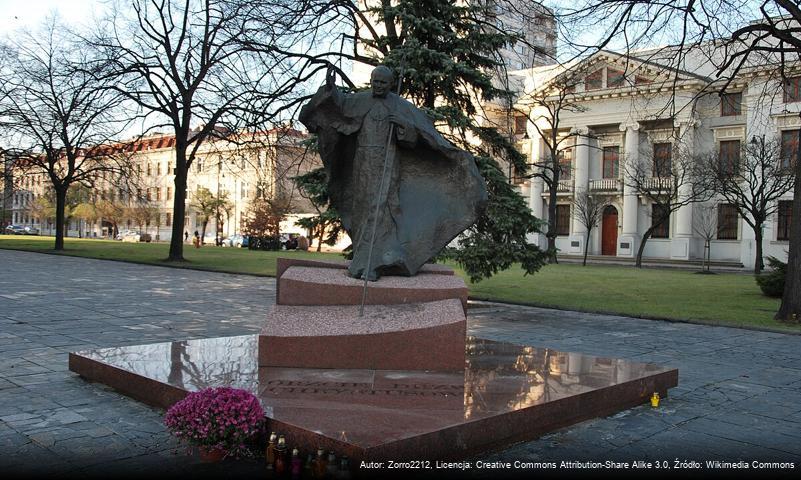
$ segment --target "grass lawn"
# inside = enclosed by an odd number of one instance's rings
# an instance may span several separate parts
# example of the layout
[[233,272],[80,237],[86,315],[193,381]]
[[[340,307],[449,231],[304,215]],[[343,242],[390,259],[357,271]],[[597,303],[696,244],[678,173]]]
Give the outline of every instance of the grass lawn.
[[[772,320],[780,301],[763,296],[751,275],[724,273],[713,275],[700,275],[690,271],[659,269],[638,269],[626,266],[586,266],[561,264],[547,266],[534,275],[525,276],[516,268],[505,271],[488,280],[469,285],[471,298],[528,304],[566,309],[701,322],[735,326],[748,326],[801,332],[801,326],[789,326]],[[337,254],[319,254],[311,252],[270,252],[208,246],[196,250],[187,244],[184,252],[187,262],[178,264],[164,262],[168,252],[168,243],[125,243],[114,241],[67,238],[64,255],[121,260],[154,265],[165,265],[216,271],[274,276],[276,256],[342,258]],[[53,253],[53,237],[0,236],[0,248]],[[465,277],[457,266],[456,272]]]
[[[146,264],[216,271],[271,276],[275,275],[275,258],[279,256],[278,252],[259,251],[237,248],[226,248],[207,245],[199,249],[194,248],[191,244],[184,244],[184,256],[186,263],[166,262],[169,250],[169,243],[133,243],[108,240],[66,238],[63,255],[112,260],[119,260]],[[53,249],[55,237],[41,236],[18,236],[0,235],[0,248],[50,253],[56,253]],[[341,259],[341,255],[329,253],[299,252],[285,251],[279,255],[286,257],[327,257]]]

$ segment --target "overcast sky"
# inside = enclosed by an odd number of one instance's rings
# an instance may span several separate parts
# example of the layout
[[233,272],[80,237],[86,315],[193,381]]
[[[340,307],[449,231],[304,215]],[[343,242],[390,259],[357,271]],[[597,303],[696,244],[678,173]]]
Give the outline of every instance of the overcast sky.
[[89,22],[92,18],[93,14],[101,12],[103,8],[103,2],[96,0],[0,0],[0,35],[11,34],[18,28],[35,28],[52,12],[56,12],[66,23],[79,25]]

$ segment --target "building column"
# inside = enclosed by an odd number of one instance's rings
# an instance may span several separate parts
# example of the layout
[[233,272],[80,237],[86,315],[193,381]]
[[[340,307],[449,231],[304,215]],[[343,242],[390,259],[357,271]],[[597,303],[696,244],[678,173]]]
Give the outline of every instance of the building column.
[[[675,231],[672,236],[671,245],[671,259],[689,260],[693,252],[693,234],[692,223],[693,219],[692,214],[693,204],[689,204],[681,207],[676,211],[675,220]],[[695,122],[691,121],[689,122],[684,122],[679,125],[680,129],[680,138],[684,152],[691,156],[694,150],[695,128]],[[681,201],[692,195],[692,186],[685,182],[678,187],[678,196]]]
[[[530,180],[529,196],[528,200],[530,209],[533,215],[539,219],[544,219],[544,212],[542,195],[544,188],[544,183],[541,177],[534,176]],[[538,130],[529,123],[528,134],[530,138],[530,151],[528,156],[531,164],[532,174],[538,174],[541,169],[538,165],[541,158],[541,136]],[[545,238],[544,233],[539,233],[529,236],[528,241],[544,249]]]
[[[621,236],[618,240],[617,255],[623,257],[634,257],[639,247],[640,237],[638,231],[638,196],[636,190],[624,175],[628,168],[623,167],[624,176],[623,197],[622,228]],[[627,166],[640,162],[639,141],[639,123],[634,122],[620,124],[619,130],[625,132],[624,155],[624,161]]]
[[[588,191],[589,185],[589,131],[587,127],[577,127],[572,133],[575,137],[575,154],[573,174],[574,184],[574,194],[583,191]],[[585,226],[578,220],[573,217],[568,253],[573,254],[583,254],[587,230]]]

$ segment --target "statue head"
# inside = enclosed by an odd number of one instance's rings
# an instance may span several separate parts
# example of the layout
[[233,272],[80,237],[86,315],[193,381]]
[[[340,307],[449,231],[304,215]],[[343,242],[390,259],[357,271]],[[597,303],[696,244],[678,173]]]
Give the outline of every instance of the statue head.
[[394,82],[394,75],[391,69],[382,65],[377,67],[372,71],[371,78],[371,85],[373,96],[383,98],[388,94]]

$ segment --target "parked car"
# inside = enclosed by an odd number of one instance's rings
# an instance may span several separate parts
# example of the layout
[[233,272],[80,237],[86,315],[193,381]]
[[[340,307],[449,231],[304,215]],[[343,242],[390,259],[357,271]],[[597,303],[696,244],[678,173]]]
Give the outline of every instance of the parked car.
[[246,249],[249,245],[249,237],[240,234],[236,234],[226,238],[222,242],[222,246],[227,247],[235,247],[240,248],[245,247]]
[[20,235],[24,235],[25,231],[24,227],[17,225],[8,225],[5,229],[5,233],[7,234]]
[[126,230],[116,237],[124,242],[151,242],[152,238],[150,234],[141,232],[137,232],[132,230]]
[[127,230],[123,231],[119,231],[116,237],[116,240],[125,241],[138,241],[138,237],[135,239],[130,239],[126,240],[126,237],[135,237],[139,234],[135,231],[131,230]]
[[27,227],[24,227],[24,233],[22,234],[29,235],[39,235],[40,231],[37,228],[29,226],[25,226]]
[[216,245],[217,239],[216,234],[212,232],[207,232],[203,238],[203,244],[206,245]]

